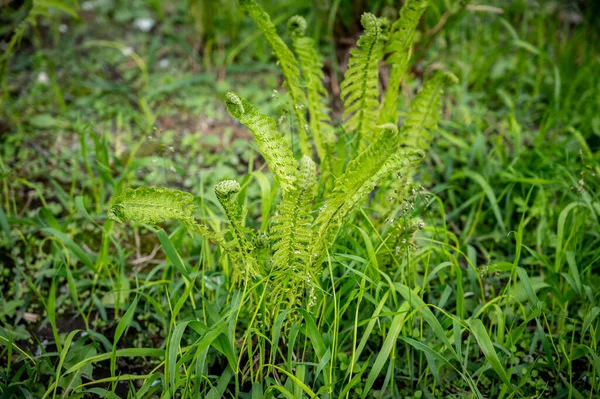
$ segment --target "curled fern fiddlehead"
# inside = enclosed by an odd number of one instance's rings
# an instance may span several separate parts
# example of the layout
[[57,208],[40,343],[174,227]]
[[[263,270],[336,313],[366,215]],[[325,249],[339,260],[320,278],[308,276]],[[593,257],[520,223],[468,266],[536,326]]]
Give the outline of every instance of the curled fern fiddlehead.
[[259,110],[245,100],[232,93],[226,94],[226,104],[229,112],[248,128],[252,133],[258,147],[259,152],[263,155],[272,172],[275,174],[279,181],[283,190],[286,191],[292,188],[296,179],[297,163],[291,150],[277,129],[275,121],[271,118],[259,112]]
[[275,27],[271,21],[269,15],[264,11],[260,5],[253,0],[239,0],[241,6],[255,22],[266,38],[279,62],[293,105],[294,113],[298,121],[299,143],[302,153],[309,156],[312,154],[308,133],[308,125],[304,114],[306,103],[305,95],[300,82],[300,73],[297,60],[292,52],[278,34]]
[[343,116],[346,120],[344,127],[347,133],[356,132],[358,143],[363,139],[369,141],[373,139],[379,105],[378,63],[383,58],[383,42],[382,21],[370,13],[366,13],[360,18],[365,31],[358,41],[358,48],[350,51],[351,56],[341,87],[341,98],[344,102],[344,112]]
[[[233,180],[226,180],[219,183],[215,186],[215,193],[218,200],[223,208],[232,228],[233,240],[227,244],[238,250],[231,255],[233,263],[238,263],[242,262],[244,264],[245,278],[251,278],[256,276],[260,273],[257,260],[253,253],[254,247],[251,241],[247,237],[247,230],[243,224],[243,210],[241,206],[237,201],[236,195],[241,189],[239,183]],[[242,277],[239,268],[234,268],[233,275],[234,284],[240,283]]]

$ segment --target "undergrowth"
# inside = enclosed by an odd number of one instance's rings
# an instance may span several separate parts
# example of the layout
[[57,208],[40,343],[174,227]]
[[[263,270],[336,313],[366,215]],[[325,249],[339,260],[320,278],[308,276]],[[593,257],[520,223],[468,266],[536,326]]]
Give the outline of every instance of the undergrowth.
[[[550,1],[544,7],[518,1],[484,6],[442,1],[408,0],[399,11],[377,6],[361,16],[362,34],[346,59],[330,51],[319,15],[292,16],[310,9],[299,2],[280,7],[274,20],[253,0],[240,0],[237,5],[250,19],[235,20],[226,30],[240,41],[242,28],[249,38],[222,55],[220,31],[202,27],[208,17],[192,6],[194,29],[205,37],[203,53],[240,62],[241,79],[234,68],[192,59],[189,70],[178,76],[158,66],[160,40],[179,45],[177,68],[183,69],[191,54],[172,28],[168,7],[150,6],[159,24],[154,41],[134,49],[99,36],[74,47],[44,34],[46,17],[54,36],[62,23],[90,13],[58,2],[37,2],[1,61],[3,100],[0,128],[0,390],[5,397],[288,397],[509,398],[534,397],[593,398],[599,394],[598,262],[600,258],[599,193],[600,82],[597,33],[591,11]],[[49,47],[73,59],[75,80],[60,67]],[[95,12],[97,18],[129,21],[128,8]],[[329,15],[348,15],[351,7],[340,3]],[[91,31],[68,24],[78,41]],[[201,114],[201,125],[189,127],[194,114]],[[279,91],[276,68],[280,68],[284,90]]]

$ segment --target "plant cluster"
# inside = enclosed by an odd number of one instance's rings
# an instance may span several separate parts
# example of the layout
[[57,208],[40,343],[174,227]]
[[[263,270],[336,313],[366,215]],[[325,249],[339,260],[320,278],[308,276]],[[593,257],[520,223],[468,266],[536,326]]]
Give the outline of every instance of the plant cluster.
[[[215,186],[215,193],[230,224],[229,232],[221,236],[193,220],[190,195],[176,190],[146,187],[126,190],[116,198],[109,214],[113,220],[156,224],[161,221],[172,219],[181,221],[193,232],[200,232],[219,245],[231,262],[231,289],[253,286],[259,281],[261,289],[254,291],[253,305],[266,310],[263,321],[270,325],[282,312],[304,308],[310,311],[316,302],[323,265],[346,218],[358,209],[376,187],[397,174],[410,177],[413,165],[422,159],[440,115],[442,88],[457,79],[450,73],[440,73],[428,81],[414,100],[401,128],[397,126],[398,91],[410,57],[415,28],[429,1],[409,1],[403,8],[399,19],[390,25],[387,21],[366,12],[361,19],[364,32],[351,56],[341,87],[341,98],[345,105],[343,130],[358,150],[356,158],[347,157],[345,145],[336,153],[335,132],[327,106],[327,92],[323,85],[322,63],[314,42],[305,36],[306,22],[301,16],[294,16],[287,23],[298,59],[278,34],[268,15],[254,0],[241,0],[240,5],[252,17],[271,45],[280,65],[296,119],[296,129],[302,157],[299,162],[275,121],[246,100],[233,93],[227,93],[226,104],[230,113],[250,130],[259,149],[281,190],[281,198],[269,219],[273,221],[266,232],[246,227],[245,213],[235,197],[241,188],[238,182],[231,180],[223,181]],[[397,254],[399,246],[407,244],[415,228],[423,222],[412,220],[397,223],[389,233],[389,243]],[[390,83],[383,94],[379,88],[379,69],[385,53],[391,66]],[[315,208],[317,191],[322,198],[322,206]],[[319,173],[313,158],[314,149],[320,162]],[[267,257],[259,254],[266,249],[271,249]]]
[[[228,0],[217,5],[213,0],[189,2],[10,1],[10,11],[0,13],[0,38],[8,50],[0,60],[2,106],[0,110],[0,397],[361,398],[446,398],[595,397],[600,392],[599,329],[600,190],[598,32],[590,7],[578,9],[576,3],[491,0],[484,5],[458,1],[404,1],[399,21],[392,2],[318,2],[307,0],[260,0],[273,19],[251,1]],[[461,79],[442,96],[441,87],[453,77],[438,70],[453,70]],[[363,35],[349,53],[342,48],[356,43],[363,11]]]

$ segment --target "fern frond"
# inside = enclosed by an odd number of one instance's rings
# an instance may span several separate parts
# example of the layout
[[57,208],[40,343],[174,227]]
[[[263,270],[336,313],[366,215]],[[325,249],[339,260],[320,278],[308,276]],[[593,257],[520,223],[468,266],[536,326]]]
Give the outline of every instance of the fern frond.
[[251,246],[247,239],[245,229],[243,225],[243,213],[241,207],[234,196],[239,192],[241,188],[238,182],[233,180],[226,180],[219,183],[215,186],[215,193],[218,200],[223,208],[228,219],[232,227],[235,237],[241,246],[246,247]]
[[[215,193],[218,200],[223,208],[232,228],[233,239],[229,244],[230,248],[234,248],[238,251],[231,250],[229,254],[231,256],[234,263],[244,263],[245,277],[248,278],[256,277],[260,272],[257,260],[253,253],[255,248],[246,236],[247,232],[243,224],[243,211],[235,196],[241,189],[239,183],[233,180],[226,180],[219,183],[215,186]],[[233,281],[235,285],[240,282],[242,277],[238,268],[233,269]]]
[[226,104],[230,113],[242,123],[251,131],[256,142],[260,153],[262,154],[271,170],[279,180],[283,191],[291,190],[296,179],[297,163],[291,150],[282,136],[277,129],[275,121],[271,118],[263,114],[254,106],[245,100],[232,93],[226,94]]
[[341,88],[341,98],[344,103],[344,109],[343,118],[346,119],[344,126],[347,133],[356,132],[359,144],[364,139],[371,142],[374,133],[379,105],[378,64],[383,56],[383,42],[382,21],[370,13],[365,13],[360,20],[364,28],[364,33],[358,41],[358,48],[350,51],[351,55]]
[[292,37],[292,41],[294,49],[298,57],[305,81],[308,102],[309,122],[309,128],[312,135],[317,153],[322,165],[325,164],[335,142],[335,138],[330,115],[328,93],[323,84],[324,75],[322,57],[318,52],[313,39],[305,36],[306,22],[304,18],[300,16],[292,16],[288,22],[288,30]]
[[316,165],[309,157],[305,156],[301,160],[299,177],[294,189],[283,193],[283,197],[278,209],[270,235],[275,242],[273,246],[274,253],[272,261],[274,270],[300,270],[300,267],[308,265],[309,261],[308,246],[311,240],[312,233],[311,226],[313,219],[310,212],[315,196],[317,184],[316,175]]
[[444,87],[459,81],[453,74],[446,72],[442,72],[426,82],[421,91],[415,98],[411,104],[409,111],[404,121],[401,138],[401,145],[405,147],[420,150],[428,149],[431,139],[431,132],[437,127],[437,123],[441,114],[441,100]]
[[193,213],[196,209],[193,195],[179,190],[164,188],[142,186],[136,189],[128,188],[115,198],[108,213],[109,219],[121,223],[132,221],[145,224],[156,225],[168,220],[177,220],[184,224],[190,233],[195,232],[220,245],[225,249],[226,245],[223,236],[210,230],[207,226],[197,223],[194,218]]
[[412,47],[414,40],[415,33],[418,22],[428,6],[431,0],[408,0],[401,9],[399,19],[393,23],[390,30],[389,39],[384,51],[388,56],[386,63],[391,64],[390,76],[382,107],[379,118],[379,123],[396,123],[397,119],[397,103],[400,86],[402,79],[406,72],[412,53]]
[[196,208],[193,195],[179,190],[143,186],[136,189],[127,189],[114,199],[108,214],[109,219],[122,223],[131,221],[153,225],[157,225],[162,222],[169,220],[178,220],[188,227],[192,227],[195,223],[193,213]]
[[309,143],[308,130],[308,125],[304,113],[306,102],[305,95],[300,82],[300,73],[297,60],[292,52],[277,33],[276,29],[269,16],[255,0],[239,0],[240,5],[254,21],[265,36],[278,60],[281,69],[293,104],[293,108],[298,122],[299,143],[302,153],[311,157],[312,151]]
[[309,269],[310,259],[308,248],[311,242],[312,232],[311,226],[313,219],[311,211],[317,188],[316,165],[309,157],[304,156],[300,163],[299,177],[294,190],[284,193],[271,229],[271,236],[275,243],[272,247],[274,251],[272,259],[272,279],[276,281],[268,300],[268,307],[274,317],[284,308],[290,309],[302,306],[302,299],[305,293],[305,288],[310,286],[313,279],[318,272]]
[[413,151],[399,151],[400,137],[397,127],[392,124],[387,124],[380,127],[381,131],[376,140],[369,145],[358,157],[351,161],[343,175],[338,178],[333,191],[323,207],[315,222],[317,226],[317,232],[314,236],[310,247],[312,265],[318,264],[324,255],[326,248],[331,245],[344,220],[348,213],[355,209],[359,202],[365,199],[381,180],[385,176],[391,174],[413,162],[420,160],[423,156],[421,152]]

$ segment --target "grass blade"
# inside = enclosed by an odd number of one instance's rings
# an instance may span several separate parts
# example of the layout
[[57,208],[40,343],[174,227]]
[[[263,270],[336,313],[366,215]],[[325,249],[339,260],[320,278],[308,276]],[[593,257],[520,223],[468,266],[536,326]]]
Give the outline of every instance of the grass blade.
[[368,394],[376,379],[379,375],[392,350],[395,346],[399,334],[403,328],[406,316],[411,306],[408,302],[404,302],[400,307],[397,314],[393,318],[387,335],[371,369],[368,375],[363,391],[362,398],[365,398]]
[[509,377],[506,373],[503,364],[501,363],[495,350],[492,342],[481,320],[477,319],[473,320],[468,320],[467,322],[470,328],[471,333],[474,335],[486,359],[491,365],[494,370],[505,384],[510,387],[511,391],[514,390]]

